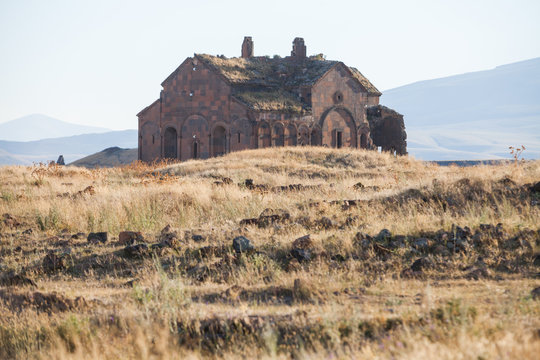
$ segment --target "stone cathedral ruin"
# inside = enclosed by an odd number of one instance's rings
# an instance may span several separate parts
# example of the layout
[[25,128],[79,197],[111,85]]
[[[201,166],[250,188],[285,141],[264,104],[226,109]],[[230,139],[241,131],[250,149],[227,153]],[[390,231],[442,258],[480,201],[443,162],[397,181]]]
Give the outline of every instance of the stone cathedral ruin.
[[406,154],[406,135],[403,116],[395,111],[379,104],[380,91],[355,68],[347,66],[343,62],[326,60],[323,55],[306,56],[306,47],[303,38],[295,38],[290,56],[284,57],[254,56],[254,45],[251,37],[244,37],[240,58],[196,54],[188,58],[162,82],[162,89],[158,99],[138,113],[139,129],[138,158],[146,162],[166,158],[183,160],[212,157],[235,151],[276,146],[324,146],[337,148],[350,147],[389,151],[402,155]]

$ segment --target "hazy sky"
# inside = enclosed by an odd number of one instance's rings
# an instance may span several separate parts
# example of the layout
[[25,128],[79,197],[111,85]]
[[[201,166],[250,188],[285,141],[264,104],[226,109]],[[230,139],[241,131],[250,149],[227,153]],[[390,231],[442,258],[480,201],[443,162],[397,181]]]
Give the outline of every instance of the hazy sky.
[[491,68],[499,65],[540,56],[540,0],[448,0],[292,1],[236,1],[228,0],[154,1],[0,0],[0,123],[32,113],[41,113],[67,121],[116,129],[137,128],[136,113],[159,97],[160,83],[187,57],[195,53],[223,54],[229,57],[239,56],[243,35],[253,36],[256,55],[289,55],[294,37],[304,37],[309,54],[324,53],[328,59],[339,60],[362,71],[381,91],[416,81]]

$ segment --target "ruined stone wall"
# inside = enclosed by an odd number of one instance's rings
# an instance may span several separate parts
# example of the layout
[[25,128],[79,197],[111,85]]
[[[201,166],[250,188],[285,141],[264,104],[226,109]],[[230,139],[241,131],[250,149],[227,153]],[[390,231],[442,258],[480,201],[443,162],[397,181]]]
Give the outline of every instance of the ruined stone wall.
[[385,151],[395,152],[399,155],[403,155],[407,154],[407,137],[403,117],[404,116],[393,110],[381,105],[378,105],[367,108],[367,115],[371,130],[371,137],[375,146],[380,147]]
[[[297,146],[320,145],[320,128],[314,121],[312,116],[308,116],[275,112],[261,112],[256,114],[256,120],[254,124],[254,133],[257,140],[253,148],[275,147],[284,146]],[[314,132],[314,138],[311,137]]]
[[[246,107],[232,101],[230,86],[221,78],[194,57],[186,60],[174,74],[163,83],[162,99],[161,130],[164,135],[167,128],[171,128],[170,132],[176,130],[177,152],[173,151],[173,147],[168,145],[163,136],[163,148],[170,148],[169,156],[182,160],[187,160],[193,158],[206,158],[223,154],[230,151],[243,149],[251,147],[252,141],[251,137],[252,132]],[[240,132],[240,142],[237,140]],[[168,152],[164,151],[164,157]]]
[[338,137],[337,133],[341,133],[342,141],[343,146],[358,147],[361,145],[359,140],[362,135],[369,136],[369,127],[365,115],[365,105],[368,105],[368,101],[373,101],[371,95],[368,99],[368,94],[364,88],[352,77],[344,65],[338,64],[316,83],[312,90],[311,96],[313,117],[318,121],[322,131],[321,138],[322,144],[327,146],[336,147],[338,142]]
[[161,157],[161,135],[159,126],[160,120],[160,102],[159,99],[139,114],[139,151],[138,158],[143,161],[150,162]]

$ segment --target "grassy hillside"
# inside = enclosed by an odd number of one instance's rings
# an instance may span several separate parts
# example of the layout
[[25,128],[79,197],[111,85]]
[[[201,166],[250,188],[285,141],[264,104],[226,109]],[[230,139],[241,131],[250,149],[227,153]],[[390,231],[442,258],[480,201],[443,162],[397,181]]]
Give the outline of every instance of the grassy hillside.
[[[540,348],[540,300],[531,291],[538,286],[540,231],[540,184],[540,161],[462,168],[426,164],[413,159],[360,150],[313,148],[281,148],[236,152],[223,157],[172,164],[135,164],[119,168],[89,170],[75,167],[0,167],[0,300],[0,358],[164,358],[302,358],[511,358],[534,359]],[[108,232],[105,242],[91,232]],[[122,234],[126,229],[139,234]]]
[[69,165],[80,167],[92,168],[101,167],[112,167],[130,164],[137,160],[137,155],[138,149],[124,149],[117,147],[111,147],[73,162]]

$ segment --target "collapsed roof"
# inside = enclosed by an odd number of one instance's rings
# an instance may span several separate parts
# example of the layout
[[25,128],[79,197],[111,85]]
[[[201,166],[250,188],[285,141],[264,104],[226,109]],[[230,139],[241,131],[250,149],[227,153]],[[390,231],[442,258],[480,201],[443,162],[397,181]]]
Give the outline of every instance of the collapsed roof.
[[348,67],[341,62],[324,60],[320,55],[314,56],[298,61],[289,57],[283,58],[277,56],[271,57],[228,58],[221,56],[215,56],[204,54],[195,54],[195,57],[224,78],[231,85],[235,98],[257,111],[282,111],[290,113],[307,113],[311,112],[310,104],[304,99],[300,99],[299,88],[312,86],[337,64],[343,64],[350,72],[353,78],[367,91],[369,95],[379,96],[382,94],[357,69]]

